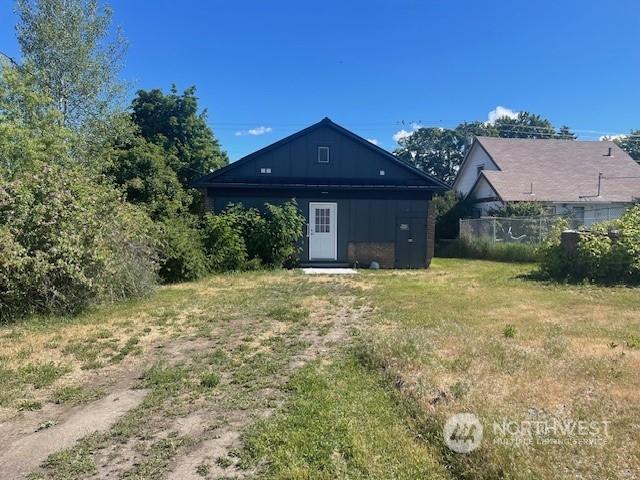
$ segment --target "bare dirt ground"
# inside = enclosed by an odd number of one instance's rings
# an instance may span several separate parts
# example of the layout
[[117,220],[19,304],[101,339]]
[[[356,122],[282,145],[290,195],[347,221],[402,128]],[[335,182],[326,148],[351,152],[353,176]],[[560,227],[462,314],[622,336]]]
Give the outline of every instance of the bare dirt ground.
[[59,450],[71,447],[81,438],[91,433],[108,430],[118,418],[136,406],[140,404],[147,392],[143,390],[135,390],[127,389],[113,392],[101,399],[87,406],[64,410],[47,412],[49,420],[41,423],[34,417],[15,424],[10,424],[5,428],[0,428],[1,441],[0,470],[5,478],[21,478],[28,475],[36,468],[51,454]]
[[[45,402],[40,410],[4,414],[0,421],[0,470],[4,479],[129,478],[246,478],[255,472],[240,468],[235,452],[242,446],[242,431],[252,422],[272,416],[286,398],[283,388],[293,372],[308,362],[330,355],[368,312],[338,281],[334,283],[307,281],[304,290],[293,296],[289,292],[279,301],[262,307],[258,313],[249,308],[246,317],[238,309],[230,319],[219,320],[202,308],[191,307],[188,314],[176,312],[180,327],[161,331],[152,323],[145,329],[154,331],[136,356],[128,357],[119,364],[78,374],[83,388],[99,390],[97,398],[79,404]],[[219,288],[208,286],[203,298]],[[265,282],[265,287],[273,290],[273,286]]]
[[[348,333],[349,328],[357,326],[368,311],[365,307],[355,308],[351,299],[334,306],[325,300],[314,298],[307,302],[314,312],[309,316],[309,327],[299,332],[298,337],[306,346],[303,350],[291,356],[286,367],[277,374],[277,380],[273,387],[264,388],[256,392],[259,396],[270,400],[268,408],[248,409],[240,409],[228,412],[220,411],[216,414],[227,416],[227,420],[223,426],[213,431],[211,436],[201,441],[190,451],[177,459],[168,478],[179,480],[210,478],[244,478],[254,473],[238,468],[230,454],[241,446],[241,433],[250,422],[271,416],[284,399],[284,395],[279,389],[294,372],[308,362],[321,358],[327,358],[334,349],[341,345]],[[273,338],[274,331],[266,332],[266,337]],[[231,464],[218,460],[228,458]],[[202,418],[202,411],[194,414]],[[204,473],[203,464],[208,467]]]

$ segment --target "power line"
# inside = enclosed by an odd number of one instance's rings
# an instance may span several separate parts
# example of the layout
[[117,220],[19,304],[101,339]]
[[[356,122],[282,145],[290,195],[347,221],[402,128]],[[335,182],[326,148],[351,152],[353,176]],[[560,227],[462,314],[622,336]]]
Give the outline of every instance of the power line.
[[[553,127],[546,127],[534,125],[507,124],[496,127],[499,130],[513,133],[534,134],[548,135],[554,138],[571,138],[571,133],[577,134],[584,133],[591,135],[583,135],[590,138],[599,137],[621,137],[625,139],[631,139],[640,138],[640,134],[608,132],[589,129],[577,129],[569,128],[570,133],[560,133],[560,130]],[[448,128],[453,129],[457,127],[447,127],[443,126],[445,122],[441,120],[428,122],[400,120],[396,121],[362,122],[347,123],[352,128],[364,127],[374,128],[401,127],[411,127],[414,131],[420,128]],[[234,129],[251,128],[257,125],[266,125],[272,127],[301,127],[308,126],[310,123],[282,123],[265,121],[243,122],[220,122],[212,121],[208,123],[218,129]],[[473,122],[463,121],[458,125]]]
[[[415,130],[422,128],[441,128],[445,121],[441,120],[403,120],[348,123],[350,127],[355,128],[361,127],[365,128],[410,127]],[[561,133],[553,127],[546,127],[534,125],[504,124],[499,126],[498,130],[506,130],[510,133],[519,134],[534,134],[547,135],[557,139],[572,139],[573,135]],[[207,122],[218,129],[238,129],[255,127],[255,125],[266,125],[276,127],[305,127],[308,123],[249,122]],[[588,129],[575,129],[569,128],[571,133],[586,133],[600,137],[618,137],[626,141],[640,141],[640,134],[606,132]],[[14,58],[0,50],[1,55],[17,68],[35,78],[39,80],[37,76]],[[464,120],[457,125],[473,124],[478,121]],[[607,138],[599,138],[596,140],[610,140]],[[51,91],[51,87],[45,83],[46,87]],[[486,121],[485,125],[490,126]]]
[[21,68],[21,65],[12,57],[2,51],[0,51],[0,55],[1,55],[7,59],[11,63],[15,66],[19,68]]

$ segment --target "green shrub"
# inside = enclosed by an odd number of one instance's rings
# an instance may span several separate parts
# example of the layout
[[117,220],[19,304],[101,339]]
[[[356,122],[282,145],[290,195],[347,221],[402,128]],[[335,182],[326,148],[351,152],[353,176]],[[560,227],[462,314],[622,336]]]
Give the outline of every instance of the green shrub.
[[246,208],[241,204],[229,205],[221,215],[228,219],[231,224],[233,229],[238,232],[245,244],[247,259],[257,262],[261,264],[263,258],[267,257],[268,228],[266,220],[257,209],[251,208]]
[[435,232],[436,240],[457,238],[459,234],[459,219],[472,216],[474,212],[474,203],[464,200],[460,197],[452,190],[442,194],[434,195],[432,201],[436,219]]
[[91,178],[82,168],[67,166],[46,166],[35,172],[23,172],[0,186],[0,321],[32,313],[74,313],[93,302],[118,300],[147,293],[155,286],[157,265],[153,246],[149,239],[151,223],[147,216],[138,209],[124,202],[116,190]]
[[540,258],[539,271],[542,275],[554,278],[559,278],[565,270],[567,261],[565,254],[560,243],[562,230],[563,231],[569,228],[567,220],[560,218],[552,225],[548,234],[539,247],[538,252]]
[[247,257],[254,262],[258,261],[268,267],[290,267],[297,262],[300,251],[300,241],[302,237],[305,220],[299,210],[294,199],[279,206],[265,203],[265,209],[263,214],[256,209],[244,209],[241,204],[230,206],[223,214],[230,216],[235,227],[238,228],[246,246]]
[[[560,241],[560,234],[567,226],[566,222],[558,224],[541,249],[541,257],[540,272],[549,278],[573,281],[589,281],[603,283],[640,283],[640,204],[630,209],[618,220],[593,225],[589,231],[581,234],[576,251],[570,254],[565,252]],[[610,232],[614,230],[618,232],[618,239]]]
[[247,251],[244,239],[241,235],[240,229],[235,226],[236,220],[232,214],[224,215],[215,215],[208,213],[204,216],[202,229],[203,233],[204,249],[210,270],[215,271],[226,271],[241,270],[247,268]]
[[266,221],[268,229],[268,254],[262,259],[266,264],[277,267],[281,266],[290,267],[297,263],[301,249],[299,243],[300,239],[302,238],[305,221],[299,210],[296,201],[292,200],[285,203],[281,206],[266,204]]
[[519,202],[510,202],[500,208],[492,209],[489,213],[490,216],[499,217],[537,217],[545,215],[545,209],[540,202],[532,201],[523,201]]
[[251,270],[264,266],[277,268],[294,264],[300,250],[299,241],[302,236],[304,220],[294,200],[279,206],[266,204],[264,214],[256,209],[245,209],[240,204],[231,206],[218,216],[208,212],[198,221],[195,216],[186,215],[176,218],[170,218],[159,223],[158,234],[158,242],[160,246],[160,274],[164,281],[171,282],[197,279],[212,271]]
[[182,216],[166,219],[158,224],[158,238],[160,261],[160,275],[164,282],[171,283],[175,282],[195,280],[209,273],[208,260],[205,254],[203,232],[198,226],[196,218],[188,214]]
[[494,243],[486,239],[479,239],[461,238],[444,245],[439,245],[437,255],[441,257],[462,258],[480,259],[507,262],[520,262],[524,263],[537,261],[538,257],[537,249],[534,245],[519,243]]

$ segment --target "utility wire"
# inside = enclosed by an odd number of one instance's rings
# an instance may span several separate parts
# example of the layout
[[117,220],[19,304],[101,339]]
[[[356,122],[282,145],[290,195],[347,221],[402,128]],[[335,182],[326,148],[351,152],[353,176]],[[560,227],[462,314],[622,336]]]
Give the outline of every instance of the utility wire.
[[[563,134],[556,128],[531,125],[508,124],[499,126],[499,130],[513,133],[549,135],[553,138],[572,138],[571,133]],[[456,128],[454,127],[445,127],[443,122],[439,121],[426,123],[419,122],[396,121],[392,122],[367,122],[347,123],[351,128],[364,127],[370,127],[382,128],[414,125],[414,130],[421,128]],[[287,123],[265,122],[217,122],[213,121],[208,123],[218,129],[248,128],[252,128],[258,125],[265,125],[273,127],[299,127],[308,126],[310,123]],[[595,136],[600,137],[615,137],[619,136],[625,139],[631,139],[640,138],[640,134],[607,132],[603,131],[583,129],[576,129],[570,128],[570,132],[574,134],[588,133],[589,135],[582,136],[592,138]],[[464,121],[459,125],[470,122]]]
[[[349,125],[354,128],[359,127],[376,127],[380,128],[393,127],[400,127],[407,126],[415,129],[424,128],[446,128],[442,126],[445,122],[442,120],[414,120],[410,121],[404,120],[399,120],[395,121],[383,121],[350,123]],[[562,134],[553,127],[547,127],[532,125],[512,125],[506,124],[499,127],[500,130],[506,130],[510,133],[519,134],[534,134],[549,135],[553,138],[558,139],[571,139],[574,137],[570,134]],[[263,122],[207,122],[218,129],[235,129],[243,127],[250,128],[256,125],[266,125],[280,127],[296,127],[307,126],[307,123],[285,123]],[[578,129],[569,128],[572,133],[588,133],[601,137],[620,137],[626,141],[640,141],[640,134],[632,134],[605,132],[596,130]],[[36,75],[27,68],[12,57],[1,50],[0,55],[7,59],[12,65],[28,74],[34,78],[39,79]],[[459,125],[476,123],[464,119]],[[51,86],[44,84],[51,91]],[[606,138],[601,138],[604,140],[609,140]]]

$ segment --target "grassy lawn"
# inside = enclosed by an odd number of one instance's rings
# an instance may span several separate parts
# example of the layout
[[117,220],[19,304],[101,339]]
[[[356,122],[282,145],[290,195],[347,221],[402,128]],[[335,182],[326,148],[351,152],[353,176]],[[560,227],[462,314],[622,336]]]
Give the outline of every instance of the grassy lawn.
[[[295,399],[279,420],[263,425],[246,438],[249,454],[272,461],[269,476],[276,478],[425,478],[445,476],[452,478],[634,478],[640,471],[640,374],[640,296],[637,289],[542,284],[526,279],[532,266],[478,261],[438,259],[427,272],[366,272],[349,282],[377,307],[343,364],[338,360],[336,370],[306,372],[295,385]],[[581,438],[549,434],[515,443],[518,437],[493,433],[493,422],[554,421],[608,421],[608,435]],[[475,413],[484,425],[484,438],[480,448],[468,454],[452,453],[442,442],[442,428],[449,415],[461,412]],[[396,438],[399,427],[407,430],[402,440]],[[396,411],[393,416],[386,415],[385,404]],[[391,385],[399,396],[384,394]],[[372,375],[385,381],[365,383]],[[386,470],[375,460],[383,458]],[[398,426],[398,417],[403,419],[404,427]],[[367,408],[373,403],[379,410]]]
[[[242,438],[212,459],[203,454],[195,469],[202,478],[233,477],[240,474],[269,478],[443,478],[635,478],[640,469],[640,295],[637,289],[546,284],[527,279],[533,266],[438,258],[428,271],[364,271],[356,277],[310,278],[295,272],[265,272],[215,276],[201,282],[167,287],[145,300],[101,308],[80,317],[65,319],[32,319],[23,324],[0,327],[0,420],[11,423],[55,405],[82,408],[107,394],[122,379],[132,378],[131,387],[149,390],[145,400],[106,431],[83,438],[75,446],[50,456],[32,478],[81,478],[107,475],[125,478],[165,478],[170,471],[180,471],[180,458],[217,450],[216,442],[242,431]],[[559,434],[529,437],[505,436],[494,430],[493,422],[556,421],[608,422],[608,435],[597,435],[585,443]],[[480,448],[468,454],[454,453],[443,444],[442,428],[449,415],[463,411],[477,414],[485,430]]]

